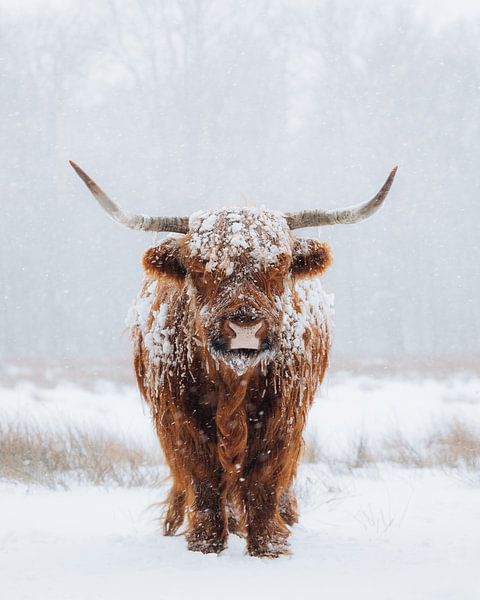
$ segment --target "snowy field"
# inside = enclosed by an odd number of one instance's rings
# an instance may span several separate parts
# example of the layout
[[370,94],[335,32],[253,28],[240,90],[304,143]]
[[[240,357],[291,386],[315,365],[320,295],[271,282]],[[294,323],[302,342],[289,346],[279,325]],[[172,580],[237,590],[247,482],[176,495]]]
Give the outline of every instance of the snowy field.
[[[103,381],[87,385],[10,380],[0,388],[0,423],[3,442],[0,488],[0,597],[5,599],[65,600],[143,598],[292,598],[364,598],[370,600],[480,600],[480,378],[464,373],[441,379],[356,376],[338,372],[329,378],[311,413],[307,434],[307,449],[297,484],[302,519],[291,537],[292,555],[275,560],[250,558],[244,554],[244,540],[231,536],[228,549],[218,557],[187,552],[183,537],[165,538],[160,535],[156,502],[163,499],[167,485],[148,415],[132,385]],[[105,461],[118,462],[118,469],[111,473]]]

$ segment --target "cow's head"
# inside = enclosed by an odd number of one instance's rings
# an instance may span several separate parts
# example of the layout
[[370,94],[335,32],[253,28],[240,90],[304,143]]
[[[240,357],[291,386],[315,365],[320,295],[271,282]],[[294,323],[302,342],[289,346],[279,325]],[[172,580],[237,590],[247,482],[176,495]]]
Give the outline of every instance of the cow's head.
[[280,299],[288,287],[292,287],[294,280],[322,273],[330,265],[331,257],[327,244],[314,240],[296,239],[282,214],[264,209],[242,208],[228,208],[194,214],[190,219],[188,232],[180,238],[169,238],[146,252],[143,263],[147,273],[154,278],[168,277],[185,280],[196,301],[199,329],[209,353],[229,364],[249,364],[258,361],[278,348],[282,319]]
[[151,231],[170,231],[184,235],[169,238],[146,252],[143,263],[147,273],[154,278],[173,278],[187,282],[197,304],[198,328],[203,334],[205,344],[211,354],[230,365],[254,363],[278,347],[283,305],[278,300],[292,287],[295,280],[323,273],[332,262],[328,244],[311,239],[297,239],[291,231],[296,228],[357,222],[366,218],[380,208],[392,184],[396,169],[394,168],[378,194],[368,202],[342,210],[328,211],[308,211],[284,214],[264,209],[232,208],[197,213],[190,217],[150,217],[125,213],[74,163],[70,163],[102,206],[113,219],[130,228]]

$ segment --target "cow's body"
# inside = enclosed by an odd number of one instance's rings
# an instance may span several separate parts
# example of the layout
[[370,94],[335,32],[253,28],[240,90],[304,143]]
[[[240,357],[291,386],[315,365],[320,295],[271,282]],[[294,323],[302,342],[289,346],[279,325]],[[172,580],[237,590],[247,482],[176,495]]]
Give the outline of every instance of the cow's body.
[[[292,486],[302,445],[302,434],[308,409],[326,368],[330,341],[328,300],[316,278],[299,280],[287,270],[292,258],[293,238],[282,217],[270,211],[242,210],[209,212],[197,217],[197,225],[182,243],[190,255],[202,259],[204,267],[215,277],[206,285],[213,286],[217,276],[219,282],[214,292],[209,288],[207,298],[201,295],[192,277],[157,276],[150,266],[163,245],[151,250],[147,267],[149,274],[133,310],[132,332],[135,343],[135,368],[139,386],[152,411],[155,424],[173,479],[165,523],[165,533],[174,533],[188,514],[189,548],[215,552],[223,548],[229,528],[247,534],[249,551],[254,554],[275,555],[285,550],[287,527],[297,520]],[[270,318],[269,327],[277,341],[261,357],[237,354],[228,363],[211,351],[208,336],[209,320],[215,320],[221,311],[231,312],[239,306],[255,309]],[[270,283],[272,274],[279,279],[259,294],[255,279],[260,273]],[[168,247],[173,241],[168,239],[162,244]],[[284,271],[274,274],[281,264]]]

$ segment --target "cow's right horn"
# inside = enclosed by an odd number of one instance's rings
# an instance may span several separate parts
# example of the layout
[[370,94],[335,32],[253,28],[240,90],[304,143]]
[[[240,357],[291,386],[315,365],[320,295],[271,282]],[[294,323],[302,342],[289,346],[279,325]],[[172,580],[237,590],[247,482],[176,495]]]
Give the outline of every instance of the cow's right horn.
[[290,228],[293,229],[326,225],[347,224],[351,224],[356,223],[369,217],[381,207],[390,189],[397,171],[396,165],[391,171],[386,181],[378,193],[371,199],[363,203],[341,209],[333,210],[310,210],[293,213],[287,213],[285,217]]
[[105,194],[101,188],[73,161],[69,161],[71,165],[79,176],[102,207],[109,215],[113,219],[120,224],[135,230],[162,232],[166,232],[187,233],[189,220],[187,217],[152,217],[140,214],[135,214],[129,213],[123,210]]

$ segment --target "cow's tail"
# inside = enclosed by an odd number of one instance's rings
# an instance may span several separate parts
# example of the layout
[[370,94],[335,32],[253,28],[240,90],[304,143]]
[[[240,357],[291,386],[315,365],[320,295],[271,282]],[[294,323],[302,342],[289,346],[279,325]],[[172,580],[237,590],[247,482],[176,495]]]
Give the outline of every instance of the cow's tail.
[[218,400],[216,416],[216,422],[218,438],[218,454],[220,463],[223,469],[222,487],[223,505],[229,504],[230,508],[234,508],[238,521],[238,528],[242,527],[244,516],[243,500],[241,491],[242,487],[244,466],[246,457],[248,430],[245,400],[250,377],[245,375],[236,386],[226,386]]

